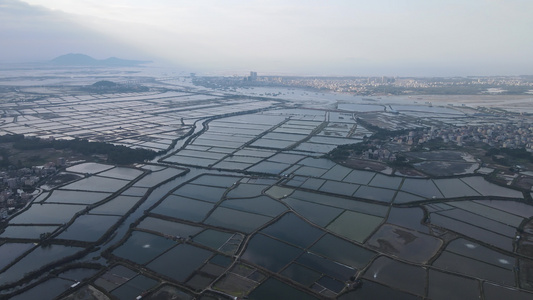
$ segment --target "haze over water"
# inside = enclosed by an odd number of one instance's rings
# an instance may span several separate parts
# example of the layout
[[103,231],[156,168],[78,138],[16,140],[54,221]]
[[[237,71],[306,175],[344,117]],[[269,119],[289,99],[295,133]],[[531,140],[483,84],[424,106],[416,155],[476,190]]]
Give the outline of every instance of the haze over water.
[[454,75],[517,75],[529,73],[533,65],[533,35],[533,21],[529,14],[533,9],[533,2],[525,0],[496,1],[490,0],[452,1],[431,1],[416,0],[399,2],[391,0],[365,1],[265,1],[216,1],[210,0],[180,1],[160,0],[147,2],[131,1],[2,0],[0,4],[0,37],[4,41],[0,57],[1,63],[36,61],[45,61],[66,53],[84,53],[99,59],[115,56],[131,59],[152,60],[158,63],[177,66],[190,71],[223,74],[234,74],[244,70],[256,70],[262,73],[317,75],[449,76]]

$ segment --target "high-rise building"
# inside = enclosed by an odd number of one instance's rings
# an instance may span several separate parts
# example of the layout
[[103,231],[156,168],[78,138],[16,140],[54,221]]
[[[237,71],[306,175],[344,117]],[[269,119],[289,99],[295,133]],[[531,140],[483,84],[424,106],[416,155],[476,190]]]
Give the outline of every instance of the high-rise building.
[[254,81],[257,80],[257,72],[251,71],[250,74],[249,79],[250,81]]

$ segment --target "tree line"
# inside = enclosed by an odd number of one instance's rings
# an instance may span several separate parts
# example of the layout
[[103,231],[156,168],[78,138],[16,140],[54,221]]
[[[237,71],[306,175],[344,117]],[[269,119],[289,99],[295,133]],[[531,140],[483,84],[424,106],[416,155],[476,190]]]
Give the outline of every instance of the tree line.
[[69,150],[86,155],[93,155],[98,154],[107,155],[108,161],[109,163],[120,164],[129,164],[141,162],[155,158],[158,153],[152,150],[144,149],[133,149],[125,146],[112,144],[103,142],[90,142],[85,139],[62,140],[46,139],[41,139],[33,137],[28,138],[23,135],[5,135],[0,137],[0,143],[13,143],[12,148],[19,150],[35,150],[51,148],[58,150]]

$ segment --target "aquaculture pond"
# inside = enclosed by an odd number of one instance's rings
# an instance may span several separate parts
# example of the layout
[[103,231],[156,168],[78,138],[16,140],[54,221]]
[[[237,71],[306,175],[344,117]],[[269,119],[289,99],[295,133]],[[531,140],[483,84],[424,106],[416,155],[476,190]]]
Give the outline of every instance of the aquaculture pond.
[[[360,109],[369,111],[343,112],[314,109],[266,109],[269,105],[283,106],[275,100],[249,100],[220,93],[175,95],[169,98],[149,98],[159,93],[154,90],[149,93],[128,93],[120,97],[140,99],[133,103],[119,101],[134,110],[133,126],[147,126],[140,116],[143,110],[155,112],[150,122],[166,122],[159,128],[138,128],[140,134],[161,130],[143,141],[134,136],[123,136],[116,142],[161,149],[195,124],[195,136],[179,140],[174,149],[152,161],[128,167],[89,163],[77,164],[66,169],[74,176],[61,185],[49,186],[27,207],[8,219],[0,234],[0,298],[57,297],[65,291],[61,299],[93,298],[104,299],[273,299],[533,299],[530,225],[533,208],[521,191],[489,182],[482,176],[467,175],[439,178],[416,176],[389,167],[381,171],[357,170],[325,158],[324,154],[342,144],[359,142],[374,133],[355,120],[372,118],[390,130],[422,128],[415,119],[425,117],[423,109],[403,107],[403,116],[381,112],[392,107],[380,104],[364,105],[360,98],[346,98],[345,109]],[[441,164],[439,157],[452,157],[454,165],[441,172],[464,173],[477,163],[456,152],[441,152],[432,156],[422,151],[418,157],[426,168]],[[224,117],[219,115],[257,108],[259,113]],[[106,103],[112,95],[91,95],[91,101]],[[62,96],[55,100],[59,103],[78,96]],[[447,108],[427,112],[447,114]],[[196,97],[203,102],[187,107]],[[117,122],[109,126],[116,129],[121,125]],[[164,109],[154,103],[166,103]],[[105,109],[120,109],[112,105]]]
[[142,265],[150,261],[164,252],[177,244],[175,241],[160,236],[139,231],[133,231],[130,237],[126,241],[126,242],[112,252],[113,254]]
[[88,205],[96,203],[101,201],[109,197],[112,193],[98,192],[74,191],[64,190],[58,189],[53,191],[49,197],[44,201],[47,203],[55,203],[78,204],[83,204]]
[[384,285],[399,289],[419,296],[424,296],[426,287],[427,277],[427,271],[424,267],[410,265],[382,256],[374,260],[370,267],[365,271],[364,276],[367,280],[375,281]]
[[9,238],[16,239],[14,238],[25,239],[40,239],[41,234],[52,233],[61,228],[59,225],[55,226],[49,226],[45,225],[41,226],[37,225],[10,225],[5,227],[3,232],[0,234],[0,238]]
[[23,211],[12,219],[10,220],[10,224],[61,224],[69,222],[73,218],[75,214],[86,209],[86,207],[82,205],[58,204],[33,204],[27,210]]
[[443,241],[438,238],[412,230],[387,224],[385,224],[379,228],[375,234],[368,240],[367,245],[372,248],[382,253],[386,253],[405,260],[417,263],[424,263],[431,259],[443,245]]
[[28,290],[9,299],[15,300],[38,299],[53,299],[61,294],[70,288],[75,282],[59,278],[51,278],[35,287]]
[[83,215],[76,218],[73,223],[69,226],[62,232],[56,237],[57,239],[76,240],[81,241],[94,242],[101,238],[119,219],[119,216],[94,215]]
[[180,244],[155,259],[147,265],[147,268],[151,269],[163,275],[180,282],[185,282],[188,277],[193,274],[195,270],[199,269],[213,254],[213,252],[200,248],[186,244]]
[[12,283],[22,278],[30,272],[41,269],[54,262],[67,259],[71,256],[83,250],[83,248],[58,245],[50,245],[46,247],[37,247],[25,255],[18,261],[0,273],[0,285],[3,285],[7,283]]
[[151,217],[147,217],[136,227],[138,228],[158,232],[164,235],[172,236],[177,237],[188,237],[194,235],[203,230],[202,227],[185,224]]

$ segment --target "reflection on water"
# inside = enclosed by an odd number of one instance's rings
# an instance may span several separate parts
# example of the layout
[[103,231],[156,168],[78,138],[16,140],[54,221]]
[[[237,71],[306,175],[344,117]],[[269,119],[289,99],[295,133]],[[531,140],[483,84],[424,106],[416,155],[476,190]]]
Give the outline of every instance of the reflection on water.
[[50,245],[45,247],[38,247],[28,254],[15,264],[0,274],[0,285],[13,282],[20,279],[28,273],[46,266],[51,263],[68,257],[84,249],[83,248],[58,245]]
[[59,278],[52,278],[39,285],[9,299],[16,300],[39,299],[52,299],[58,296],[65,291],[69,289],[74,282],[72,281]]
[[134,231],[125,243],[113,251],[113,254],[127,259],[139,264],[144,264],[153,259],[176,244],[177,243],[172,240],[148,233],[138,231]]
[[423,268],[418,266],[414,266],[399,262],[383,256],[381,256],[375,260],[372,264],[366,271],[364,275],[368,280],[372,280],[391,287],[400,289],[416,295],[423,296],[425,295],[425,291],[427,278],[426,270]]
[[183,283],[192,273],[206,262],[208,258],[212,256],[213,252],[200,248],[186,244],[180,244],[157,258],[147,265],[148,268]]
[[367,245],[383,253],[387,253],[399,258],[413,262],[422,263],[426,262],[435,255],[442,245],[443,241],[435,237],[421,233],[416,231],[387,224],[385,224],[371,237],[367,243]]
[[[78,172],[81,179],[40,197],[28,210],[13,218],[0,238],[31,238],[38,243],[41,234],[65,229],[56,239],[80,245],[96,241],[125,214],[140,202],[111,237],[78,262],[114,263],[122,259],[130,261],[129,268],[112,266],[93,283],[116,298],[131,299],[158,285],[159,280],[137,271],[141,266],[181,283],[189,289],[197,291],[212,287],[233,296],[255,299],[313,299],[313,295],[327,298],[358,299],[411,299],[417,296],[435,299],[479,297],[480,279],[516,287],[515,277],[526,273],[515,274],[516,258],[481,245],[489,244],[512,252],[516,230],[530,214],[524,203],[485,200],[437,202],[436,198],[490,195],[522,198],[522,193],[489,183],[480,177],[426,179],[389,176],[371,171],[353,170],[324,158],[312,158],[333,149],[338,144],[357,142],[371,131],[357,125],[352,114],[305,109],[280,109],[210,121],[205,133],[194,138],[187,145],[183,139],[161,165],[139,165],[147,174],[129,187],[131,181],[145,174],[139,169],[89,163],[70,167],[69,171]],[[8,240],[0,248],[5,268],[18,257],[13,251],[30,253],[0,275],[0,284],[15,281],[32,271],[83,249],[54,244],[45,248],[26,242]],[[427,112],[450,113],[450,108],[393,107],[417,118]],[[340,108],[379,111],[386,106],[358,104],[359,98]],[[166,162],[229,169],[236,172],[221,172],[216,169],[172,168]],[[81,270],[61,273],[58,279],[70,281],[94,272]],[[183,298],[193,298],[192,294],[167,286],[160,288],[157,295],[163,297],[166,291]],[[483,287],[499,295],[523,295],[484,283]],[[62,288],[51,281],[45,281],[34,289],[27,290],[28,295],[41,289]],[[188,122],[205,122],[194,130],[199,133],[207,123],[199,111]],[[234,112],[228,107],[212,109],[209,103],[205,108],[210,114]],[[124,192],[102,205],[89,207],[123,188]],[[221,99],[211,95],[187,95],[208,100]],[[113,245],[118,245],[108,257],[100,254]],[[363,284],[352,290],[356,276],[362,279]],[[284,174],[264,178],[250,173]],[[12,224],[37,224],[33,226],[16,226]],[[249,103],[233,99],[242,106]],[[416,201],[425,201],[417,208]],[[276,151],[285,147],[291,151]]]
[[479,299],[480,295],[480,290],[479,283],[477,280],[450,274],[430,269],[429,270],[429,289],[428,296],[432,299],[440,300],[453,299]]
[[282,282],[278,280],[273,278],[269,278],[253,291],[249,296],[250,299],[264,300],[279,299],[291,299],[312,300],[317,298],[301,291]]

